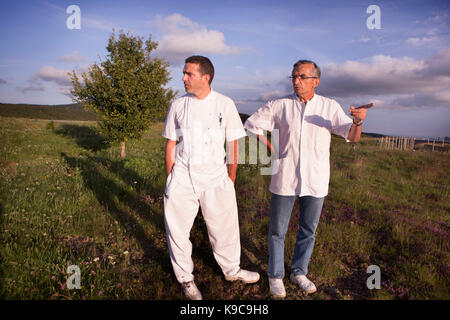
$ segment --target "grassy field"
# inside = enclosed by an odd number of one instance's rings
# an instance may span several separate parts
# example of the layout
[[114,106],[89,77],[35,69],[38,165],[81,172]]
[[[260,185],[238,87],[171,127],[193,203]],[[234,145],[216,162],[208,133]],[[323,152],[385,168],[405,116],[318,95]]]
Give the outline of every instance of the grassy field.
[[[158,122],[147,133],[142,141],[127,142],[127,158],[120,159],[120,147],[107,145],[97,133],[95,122],[52,121],[0,117],[0,253],[1,257],[0,299],[185,299],[172,271],[165,239],[162,197],[165,180],[163,161],[164,139],[160,136],[164,125]],[[310,264],[309,277],[317,284],[318,292],[309,296],[302,293],[286,279],[287,299],[449,299],[450,157],[446,153],[386,151],[379,149],[374,138],[365,138],[355,147],[333,136],[330,193],[326,199],[317,232],[316,243]],[[239,165],[236,187],[240,216],[242,251],[242,267],[259,271],[263,278],[255,285],[226,282],[213,257],[203,219],[199,213],[192,230],[193,254],[196,281],[205,299],[270,299],[267,272],[267,242],[270,176],[261,176],[258,165]],[[297,200],[286,240],[286,274],[293,253],[299,212]],[[381,271],[381,289],[368,290],[366,283],[370,275],[366,272],[368,265],[378,265]],[[81,271],[81,289],[68,290],[66,283],[69,265],[77,265]]]

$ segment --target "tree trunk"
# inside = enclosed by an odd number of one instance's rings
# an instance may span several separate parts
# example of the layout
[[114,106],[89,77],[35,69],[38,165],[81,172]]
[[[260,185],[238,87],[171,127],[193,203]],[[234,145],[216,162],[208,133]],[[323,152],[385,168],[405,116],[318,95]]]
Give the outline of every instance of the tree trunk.
[[125,150],[125,141],[124,141],[122,142],[121,143],[121,158],[125,158],[126,155]]

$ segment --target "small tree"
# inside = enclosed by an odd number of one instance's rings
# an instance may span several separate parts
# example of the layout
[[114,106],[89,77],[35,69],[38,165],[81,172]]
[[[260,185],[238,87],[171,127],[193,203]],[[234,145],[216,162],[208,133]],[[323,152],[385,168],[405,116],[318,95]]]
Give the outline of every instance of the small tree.
[[164,88],[170,79],[169,64],[162,59],[150,57],[151,50],[156,50],[158,43],[151,41],[151,35],[143,48],[143,37],[132,37],[129,33],[125,34],[121,30],[117,40],[114,33],[110,36],[107,48],[108,54],[106,60],[99,65],[95,64],[90,66],[87,74],[82,73],[83,85],[79,80],[74,70],[70,74],[73,86],[71,92],[74,102],[80,103],[84,108],[89,109],[101,114],[103,120],[100,124],[100,129],[110,142],[121,142],[121,158],[125,157],[125,142],[131,138],[140,138],[151,122],[163,119],[175,94],[170,88]]

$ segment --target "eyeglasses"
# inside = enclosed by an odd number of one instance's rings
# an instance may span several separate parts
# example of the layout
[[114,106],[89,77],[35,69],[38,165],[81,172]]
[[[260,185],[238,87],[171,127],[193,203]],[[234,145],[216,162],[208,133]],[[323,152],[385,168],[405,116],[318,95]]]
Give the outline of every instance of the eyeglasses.
[[294,80],[301,78],[299,79],[304,80],[313,78],[317,78],[319,77],[311,76],[313,77],[308,76],[301,74],[303,75],[293,75],[288,77],[293,81],[296,81]]

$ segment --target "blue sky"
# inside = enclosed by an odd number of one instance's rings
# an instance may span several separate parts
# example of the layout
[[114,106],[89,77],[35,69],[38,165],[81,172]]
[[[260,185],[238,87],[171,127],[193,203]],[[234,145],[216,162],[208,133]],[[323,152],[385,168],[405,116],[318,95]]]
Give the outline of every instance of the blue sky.
[[[449,1],[282,1],[225,1],[203,0],[185,1],[99,1],[64,1],[49,0],[45,1],[0,1],[0,31],[3,44],[0,54],[0,103],[64,104],[72,102],[69,96],[70,81],[66,73],[74,69],[79,73],[87,70],[89,65],[105,59],[107,41],[113,29],[126,31],[159,42],[159,47],[155,54],[166,58],[171,64],[172,81],[168,84],[182,94],[181,72],[184,58],[194,53],[209,56],[217,69],[212,89],[229,96],[234,100],[240,112],[251,114],[266,101],[292,92],[289,78],[293,64],[300,59],[314,60],[322,68],[322,80],[316,92],[337,100],[347,113],[349,106],[374,102],[376,107],[370,109],[363,131],[395,135],[442,137],[450,135],[450,7]],[[80,29],[68,29],[66,23],[71,14],[65,12],[71,4],[80,7]],[[370,5],[379,6],[379,28],[369,29],[366,21],[372,22],[374,11],[366,12]]]

